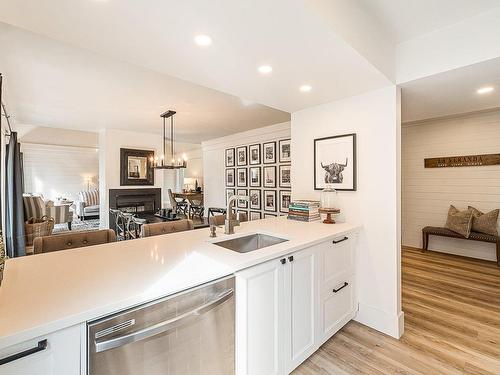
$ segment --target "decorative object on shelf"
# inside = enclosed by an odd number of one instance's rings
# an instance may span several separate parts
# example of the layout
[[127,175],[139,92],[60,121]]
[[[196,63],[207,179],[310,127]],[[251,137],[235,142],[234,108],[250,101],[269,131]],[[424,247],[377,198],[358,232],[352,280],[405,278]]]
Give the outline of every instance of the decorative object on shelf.
[[259,144],[254,144],[249,146],[250,161],[249,162],[250,165],[256,165],[261,164],[261,145]]
[[314,140],[314,186],[315,190],[322,190],[329,183],[334,184],[336,190],[347,191],[356,191],[356,134],[346,134],[322,138]]
[[238,168],[237,171],[237,186],[240,187],[247,187],[247,168]]
[[[163,148],[163,154],[161,155],[159,161],[157,156],[151,157],[150,161],[155,169],[181,169],[187,167],[187,162],[186,157],[175,159],[174,142],[174,116],[177,112],[172,110],[168,110],[160,115],[163,120],[163,136],[162,140]],[[168,118],[170,118],[170,150],[171,162],[167,163],[165,159],[167,151],[167,143],[168,141],[166,137],[166,123]]]
[[323,223],[328,224],[335,224],[335,220],[332,217],[332,215],[341,213],[340,212],[340,209],[327,209],[319,208],[319,212],[322,214],[326,214],[327,215],[325,219],[324,218]]
[[282,163],[287,163],[291,162],[291,139],[287,139],[283,140],[279,140],[279,162]]
[[235,169],[233,168],[229,168],[231,169],[226,169],[226,186],[230,187],[234,187],[235,185]]
[[266,164],[271,164],[276,163],[276,142],[272,141],[274,142],[267,142],[263,144],[263,163]]
[[500,165],[500,154],[483,154],[479,155],[455,156],[448,157],[426,158],[424,160],[424,168],[461,167],[496,165]]
[[280,212],[284,213],[288,213],[289,212],[289,208],[291,201],[291,191],[288,191],[280,190],[279,194],[280,198]]
[[150,150],[143,150],[120,148],[120,184],[123,186],[146,185],[154,185],[154,179],[153,162],[154,152]]
[[237,166],[246,166],[247,164],[247,146],[241,146],[236,148],[236,154],[237,158],[236,160]]
[[250,179],[249,186],[252,187],[260,187],[261,185],[261,167],[250,167],[249,169],[250,175]]
[[289,165],[280,165],[279,168],[279,186],[282,188],[290,188],[291,186],[291,166]]
[[276,186],[276,166],[266,166],[265,165],[263,175],[264,173],[264,179],[263,186],[267,188],[275,188]]
[[339,208],[338,201],[338,195],[336,190],[334,189],[333,184],[329,183],[327,183],[325,188],[321,191],[320,196],[320,207],[324,209],[337,209]]
[[235,148],[225,149],[225,166],[228,167],[234,167],[235,165]]
[[297,200],[293,201],[289,204],[288,219],[301,221],[308,222],[318,220],[320,219],[319,209],[320,203],[319,201],[309,200]]

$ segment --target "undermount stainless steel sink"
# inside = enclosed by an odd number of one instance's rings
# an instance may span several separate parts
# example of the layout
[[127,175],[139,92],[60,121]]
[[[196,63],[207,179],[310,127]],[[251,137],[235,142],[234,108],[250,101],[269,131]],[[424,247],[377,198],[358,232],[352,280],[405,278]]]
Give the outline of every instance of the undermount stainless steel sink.
[[249,252],[267,247],[284,242],[289,241],[282,238],[260,233],[245,236],[217,242],[214,242],[214,244],[236,252],[243,253]]

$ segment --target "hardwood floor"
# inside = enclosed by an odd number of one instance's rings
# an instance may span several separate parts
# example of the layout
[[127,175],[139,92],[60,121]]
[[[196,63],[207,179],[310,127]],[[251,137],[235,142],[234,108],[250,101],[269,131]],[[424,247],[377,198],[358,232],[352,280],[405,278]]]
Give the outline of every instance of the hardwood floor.
[[500,268],[493,262],[488,262],[432,252],[422,253],[416,249],[404,248],[402,257],[403,309],[405,313],[405,333],[399,341],[356,322],[350,322],[311,357],[294,371],[294,375],[331,374],[368,374],[372,375],[391,374],[475,374],[500,374]]

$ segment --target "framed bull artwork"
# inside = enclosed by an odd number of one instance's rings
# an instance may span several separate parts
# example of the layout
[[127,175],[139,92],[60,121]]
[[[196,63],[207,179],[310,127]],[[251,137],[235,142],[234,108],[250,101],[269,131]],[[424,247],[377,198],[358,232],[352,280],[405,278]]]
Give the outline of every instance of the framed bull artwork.
[[331,184],[336,190],[345,191],[356,191],[356,134],[346,134],[322,138],[314,140],[314,190],[321,190],[325,188],[327,184]]

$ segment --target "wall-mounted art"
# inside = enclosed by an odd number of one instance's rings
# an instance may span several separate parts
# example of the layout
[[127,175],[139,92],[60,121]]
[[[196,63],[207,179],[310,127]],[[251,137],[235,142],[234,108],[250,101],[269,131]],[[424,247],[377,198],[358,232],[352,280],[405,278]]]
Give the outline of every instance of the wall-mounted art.
[[123,186],[146,185],[154,185],[154,171],[152,163],[154,156],[154,151],[148,150],[126,149],[121,147],[120,152],[120,184]]
[[291,162],[291,139],[287,139],[283,140],[279,140],[279,162],[282,163],[287,163]]
[[261,145],[259,144],[254,144],[249,146],[249,152],[250,156],[249,163],[251,165],[256,165],[261,164]]
[[247,146],[241,146],[236,148],[236,155],[237,159],[236,160],[237,166],[246,166],[247,164]]
[[327,184],[332,184],[336,190],[352,191],[356,191],[356,134],[347,134],[322,138],[314,140],[314,190],[321,190],[325,188]]
[[425,168],[433,168],[456,167],[486,166],[489,165],[500,165],[500,154],[483,154],[479,155],[456,156],[446,157],[428,158],[424,159],[424,164]]
[[235,165],[235,150],[234,148],[230,148],[225,150],[225,166],[228,167],[234,167]]

